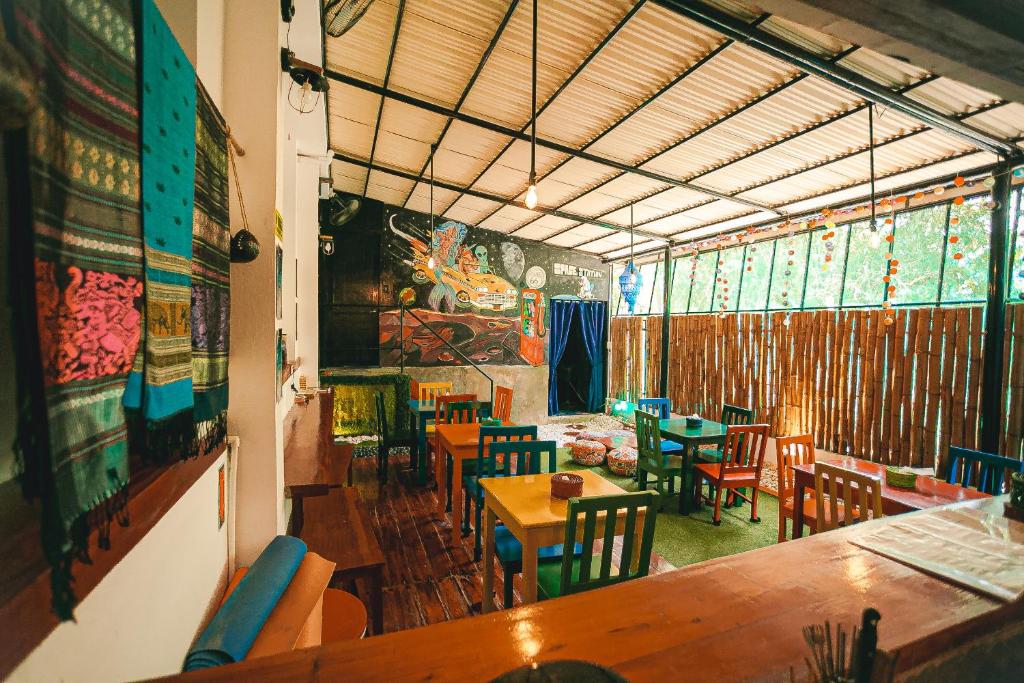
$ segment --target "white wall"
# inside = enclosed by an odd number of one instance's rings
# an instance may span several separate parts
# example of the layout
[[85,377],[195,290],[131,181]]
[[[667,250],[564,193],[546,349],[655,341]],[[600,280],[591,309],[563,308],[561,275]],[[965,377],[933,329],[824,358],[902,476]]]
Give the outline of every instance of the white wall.
[[[232,264],[229,434],[240,437],[244,456],[237,460],[234,537],[237,564],[250,564],[274,536],[285,531],[290,506],[283,495],[283,420],[293,401],[288,387],[278,401],[275,368],[277,327],[285,329],[304,365],[297,371],[317,384],[317,204],[319,162],[303,159],[303,154],[321,155],[326,148],[324,104],[313,113],[299,116],[285,102],[290,78],[280,71],[279,47],[284,45],[287,26],[280,21],[278,0],[156,0],[162,12],[246,154],[237,162],[250,228],[262,244],[262,255],[252,264]],[[222,593],[228,574],[228,524],[217,530],[217,471],[223,455],[76,609],[77,623],[62,623],[15,671],[11,680],[111,681],[151,677],[179,672],[185,654]],[[297,14],[290,33],[291,48],[305,61],[321,63],[318,0],[296,0]],[[274,208],[281,209],[285,223],[285,314],[279,322],[275,317]],[[243,226],[231,178],[231,233]]]
[[193,639],[226,588],[228,567],[227,524],[218,529],[218,470],[227,458],[223,454],[121,562],[117,564],[75,609],[76,622],[63,622],[12,673],[10,681],[125,681],[178,673]]

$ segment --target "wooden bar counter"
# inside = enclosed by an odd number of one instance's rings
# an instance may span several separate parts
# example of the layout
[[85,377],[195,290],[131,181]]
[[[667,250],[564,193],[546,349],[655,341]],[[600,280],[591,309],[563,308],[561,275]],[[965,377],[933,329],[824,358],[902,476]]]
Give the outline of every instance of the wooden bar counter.
[[[808,679],[804,659],[809,653],[800,629],[825,620],[846,624],[848,634],[867,606],[880,610],[879,649],[899,650],[898,671],[933,665],[936,657],[949,657],[956,647],[996,632],[1019,641],[1010,647],[995,645],[995,651],[1020,660],[1024,601],[1006,603],[975,593],[848,543],[849,534],[889,523],[886,519],[711,561],[605,589],[523,607],[354,642],[340,643],[183,675],[193,681],[232,680],[483,681],[536,660],[583,659],[610,667],[630,681],[788,680],[791,666],[798,680]],[[1003,497],[959,504],[1001,515]],[[972,668],[984,664],[966,655],[952,665]],[[899,516],[904,523],[931,510]]]

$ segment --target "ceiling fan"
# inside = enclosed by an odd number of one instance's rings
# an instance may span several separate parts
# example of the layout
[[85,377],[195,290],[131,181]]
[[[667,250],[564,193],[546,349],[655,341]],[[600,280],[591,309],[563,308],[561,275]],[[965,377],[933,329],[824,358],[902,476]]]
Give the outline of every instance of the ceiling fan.
[[324,219],[322,223],[324,227],[333,228],[341,227],[352,220],[358,213],[361,208],[362,202],[361,198],[356,196],[350,195],[334,194],[330,199],[326,201],[327,205],[323,214]]
[[324,25],[326,33],[333,37],[340,37],[361,19],[374,0],[330,0],[326,4],[324,10]]

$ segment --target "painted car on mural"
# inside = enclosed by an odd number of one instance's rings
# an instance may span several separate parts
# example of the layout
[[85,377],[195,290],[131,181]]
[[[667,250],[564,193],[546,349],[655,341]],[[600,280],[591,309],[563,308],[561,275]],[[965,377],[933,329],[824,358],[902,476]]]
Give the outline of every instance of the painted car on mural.
[[[462,245],[460,239],[454,239],[441,250],[437,244],[433,252],[438,254],[438,263],[434,269],[429,266],[431,251],[425,242],[396,228],[392,222],[392,230],[408,242],[413,251],[412,270],[412,280],[418,284],[439,284],[439,273],[441,282],[453,291],[456,306],[463,308],[469,307],[497,312],[516,309],[518,305],[518,292],[511,283],[491,272],[487,266],[486,251],[481,252],[479,247],[474,251]],[[444,224],[436,230],[438,235],[446,234]],[[452,255],[442,257],[441,251]]]

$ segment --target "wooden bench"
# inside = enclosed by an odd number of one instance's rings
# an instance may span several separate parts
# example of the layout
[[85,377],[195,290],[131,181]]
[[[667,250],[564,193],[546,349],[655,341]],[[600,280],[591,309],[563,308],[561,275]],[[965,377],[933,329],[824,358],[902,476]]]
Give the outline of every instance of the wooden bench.
[[374,533],[367,510],[357,490],[352,487],[331,488],[326,495],[306,497],[300,518],[294,533],[306,543],[308,548],[336,565],[331,584],[361,579],[369,583],[369,597],[373,634],[380,635],[383,631],[383,607],[382,594],[384,555]]
[[353,446],[349,444],[335,444],[333,432],[333,416],[334,410],[333,393],[329,391],[319,391],[304,405],[297,402],[289,412],[284,425],[285,440],[284,449],[284,481],[286,494],[294,499],[300,499],[305,496],[326,494],[329,488],[352,483],[352,472]]

